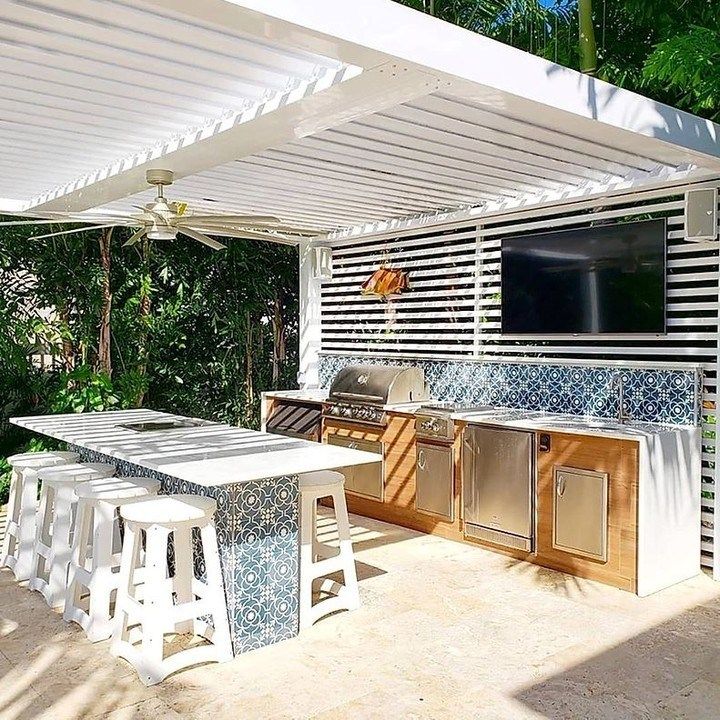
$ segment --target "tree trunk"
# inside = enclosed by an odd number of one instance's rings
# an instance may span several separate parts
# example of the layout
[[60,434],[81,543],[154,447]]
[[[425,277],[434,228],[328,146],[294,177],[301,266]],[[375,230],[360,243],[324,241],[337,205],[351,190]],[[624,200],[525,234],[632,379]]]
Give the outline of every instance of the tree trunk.
[[112,373],[111,348],[111,313],[112,303],[111,280],[111,240],[113,228],[102,229],[99,242],[101,267],[103,272],[102,281],[102,302],[100,316],[100,322],[98,346],[98,370],[105,373],[110,377]]
[[[142,254],[143,270],[141,279],[139,313],[138,318],[139,323],[138,346],[138,373],[141,378],[145,378],[147,374],[150,346],[151,294],[150,259],[150,241],[145,237],[142,241],[141,250]],[[142,406],[145,393],[142,389],[134,400],[137,407]]]
[[247,310],[246,315],[246,341],[245,364],[245,380],[246,416],[246,425],[250,424],[253,418],[254,396],[253,369],[253,330],[251,313]]
[[592,0],[578,0],[579,32],[580,64],[580,71],[591,76],[596,76],[598,63],[597,50],[593,23],[592,10]]
[[272,382],[273,388],[277,388],[282,367],[286,358],[285,331],[284,319],[282,312],[282,297],[277,291],[274,299],[272,320],[273,334]]
[[63,304],[57,307],[57,313],[60,320],[63,335],[62,340],[61,357],[62,365],[64,372],[71,372],[75,366],[75,347],[70,335],[69,311],[67,305]]

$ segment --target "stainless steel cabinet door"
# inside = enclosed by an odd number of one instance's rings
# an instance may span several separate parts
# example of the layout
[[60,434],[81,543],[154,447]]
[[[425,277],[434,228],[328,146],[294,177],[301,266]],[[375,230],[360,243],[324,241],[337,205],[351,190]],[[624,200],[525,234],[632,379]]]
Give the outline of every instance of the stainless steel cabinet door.
[[467,426],[464,432],[463,451],[463,520],[469,523],[524,537],[531,537],[533,533],[534,438],[532,433],[499,428],[476,426]]
[[441,516],[451,522],[454,518],[454,455],[452,446],[442,446],[418,442],[416,446],[417,453],[416,468],[416,510]]
[[[384,474],[383,463],[379,462],[365,465],[360,465],[342,469],[346,479],[345,486],[347,491],[383,502],[384,498]],[[327,443],[383,455],[383,446],[381,442],[365,440],[357,440],[332,434],[327,436]]]
[[555,468],[554,484],[553,547],[570,553],[605,561],[607,560],[607,521],[608,499],[608,477],[607,473],[564,467]]

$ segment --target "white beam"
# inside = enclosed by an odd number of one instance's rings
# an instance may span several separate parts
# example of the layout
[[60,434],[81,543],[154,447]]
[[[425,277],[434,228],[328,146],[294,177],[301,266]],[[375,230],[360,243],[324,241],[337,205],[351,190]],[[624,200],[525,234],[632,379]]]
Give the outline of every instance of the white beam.
[[598,136],[598,140],[631,151],[646,139],[666,142],[674,164],[693,163],[720,170],[720,126],[607,83],[402,6],[391,0],[364,0],[360,3],[335,0],[203,0],[148,0],[151,4],[192,17],[265,38],[270,42],[283,44],[364,67],[391,60],[407,63],[443,78],[453,84],[453,92],[515,117],[536,120],[546,126]]
[[360,68],[344,66],[340,71],[329,71],[321,78],[275,97],[259,106],[230,115],[226,118],[115,163],[35,198],[22,209],[37,212],[76,212],[99,206],[146,189],[145,171],[150,168],[172,169],[177,179],[310,135],[325,129],[436,91],[442,84],[428,74],[392,63],[387,63],[364,72]]

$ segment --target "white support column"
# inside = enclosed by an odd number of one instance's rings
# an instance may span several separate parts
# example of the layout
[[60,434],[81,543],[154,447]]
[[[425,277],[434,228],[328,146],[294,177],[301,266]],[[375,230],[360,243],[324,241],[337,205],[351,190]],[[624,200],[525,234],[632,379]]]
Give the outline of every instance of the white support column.
[[321,341],[321,292],[320,281],[313,278],[313,246],[310,240],[300,241],[299,248],[299,360],[298,382],[301,388],[314,387],[319,386],[318,363],[318,357]]

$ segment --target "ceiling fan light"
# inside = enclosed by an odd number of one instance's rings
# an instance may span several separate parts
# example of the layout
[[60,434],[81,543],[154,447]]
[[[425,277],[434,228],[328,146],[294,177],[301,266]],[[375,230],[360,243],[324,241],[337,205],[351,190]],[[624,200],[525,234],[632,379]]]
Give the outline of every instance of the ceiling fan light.
[[174,240],[177,235],[177,230],[174,230],[166,226],[158,225],[157,223],[153,223],[146,233],[148,239],[153,240]]

